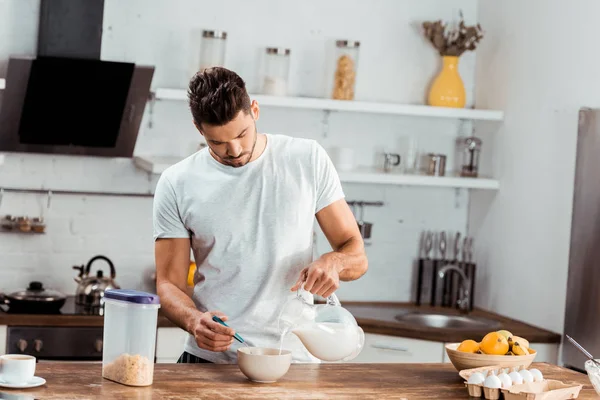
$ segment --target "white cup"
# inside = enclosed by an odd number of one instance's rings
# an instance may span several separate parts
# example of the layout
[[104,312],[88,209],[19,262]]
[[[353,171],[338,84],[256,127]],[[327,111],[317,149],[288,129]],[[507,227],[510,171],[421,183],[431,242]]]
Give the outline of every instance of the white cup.
[[28,355],[14,354],[0,355],[0,380],[6,383],[13,384],[24,384],[31,381],[34,376],[36,367],[36,358]]

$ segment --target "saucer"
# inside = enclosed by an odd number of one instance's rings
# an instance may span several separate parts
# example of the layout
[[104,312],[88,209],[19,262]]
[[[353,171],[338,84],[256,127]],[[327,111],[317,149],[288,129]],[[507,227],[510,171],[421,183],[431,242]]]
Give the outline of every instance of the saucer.
[[0,379],[0,387],[18,389],[32,388],[44,385],[47,381],[45,379],[40,377],[34,376],[29,382],[17,384],[7,383]]

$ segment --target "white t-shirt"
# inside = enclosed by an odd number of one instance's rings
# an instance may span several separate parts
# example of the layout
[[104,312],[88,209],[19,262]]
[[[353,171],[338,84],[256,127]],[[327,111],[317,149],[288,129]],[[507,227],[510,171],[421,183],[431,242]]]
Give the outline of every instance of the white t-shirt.
[[[190,238],[197,269],[194,279],[193,301],[200,311],[221,311],[229,317],[228,324],[251,346],[279,348],[278,316],[285,302],[295,294],[289,290],[298,279],[300,271],[313,261],[313,237],[315,214],[323,208],[344,197],[339,178],[327,153],[316,141],[279,135],[267,134],[266,148],[259,158],[239,168],[225,166],[214,159],[206,148],[167,169],[159,179],[154,199],[154,238]],[[237,349],[240,345],[236,340],[228,352],[216,353],[200,349],[191,334],[185,344],[185,351],[215,363],[237,363]],[[293,334],[288,334],[283,347],[292,350],[294,362],[316,362]]]

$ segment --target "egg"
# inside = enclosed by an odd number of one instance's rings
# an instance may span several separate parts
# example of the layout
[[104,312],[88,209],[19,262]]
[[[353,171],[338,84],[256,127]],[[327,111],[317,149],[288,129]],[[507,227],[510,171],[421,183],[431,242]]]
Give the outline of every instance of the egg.
[[474,384],[479,385],[484,383],[485,379],[484,375],[480,372],[474,372],[468,379],[467,383],[470,384]]
[[503,389],[509,389],[512,385],[512,381],[511,377],[507,374],[503,372],[504,373],[499,374],[498,377],[500,379],[502,386]]
[[509,376],[511,379],[513,384],[515,385],[522,384],[523,382],[523,378],[520,374],[519,372],[514,371],[510,373]]
[[533,377],[534,381],[537,382],[542,382],[544,379],[542,374],[540,370],[533,368],[535,369],[530,369],[529,371]]
[[530,371],[526,370],[522,370],[518,373],[522,376],[524,383],[526,383],[533,382],[534,380],[533,376]]
[[484,384],[485,387],[488,388],[498,389],[501,388],[502,383],[498,376],[492,375],[490,375],[485,379]]

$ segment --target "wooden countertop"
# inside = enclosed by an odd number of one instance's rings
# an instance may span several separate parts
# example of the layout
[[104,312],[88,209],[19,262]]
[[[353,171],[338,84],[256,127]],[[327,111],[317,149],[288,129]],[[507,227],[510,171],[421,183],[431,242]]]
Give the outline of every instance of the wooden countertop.
[[[499,328],[491,328],[487,326],[483,329],[465,329],[422,327],[409,322],[400,322],[394,318],[398,314],[416,311],[455,315],[460,315],[458,310],[447,308],[423,306],[419,307],[410,303],[344,302],[343,304],[355,317],[365,332],[443,342],[458,342],[468,338],[479,340],[487,333],[492,330],[506,329],[518,336],[524,337],[533,343],[560,343],[562,338],[559,334],[487,311],[476,309],[468,315],[499,322]],[[0,312],[0,325],[17,326],[70,326],[103,327],[103,317],[98,316],[72,315],[35,315],[13,314]],[[174,327],[175,325],[171,322],[159,311],[158,327]]]
[[[101,364],[57,363],[40,363],[35,374],[46,379],[47,383],[42,387],[24,390],[13,390],[0,388],[0,393],[21,394],[40,400],[71,399],[85,400],[90,399],[239,399],[356,399],[469,399],[468,392],[456,370],[449,364],[348,364],[292,365],[288,373],[279,382],[272,384],[258,384],[248,381],[235,365],[181,364],[159,364],[155,366],[154,382],[152,386],[137,388],[121,385],[101,378]],[[535,364],[548,379],[557,379],[567,383],[584,384],[578,399],[591,399],[597,396],[586,375],[547,364]]]

